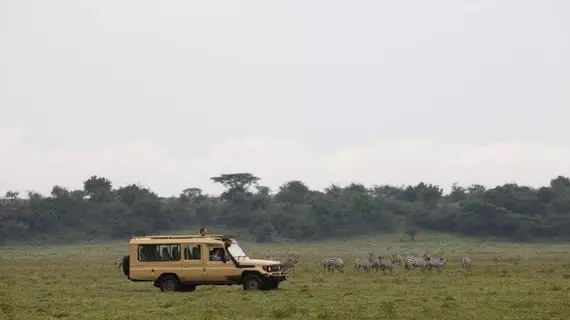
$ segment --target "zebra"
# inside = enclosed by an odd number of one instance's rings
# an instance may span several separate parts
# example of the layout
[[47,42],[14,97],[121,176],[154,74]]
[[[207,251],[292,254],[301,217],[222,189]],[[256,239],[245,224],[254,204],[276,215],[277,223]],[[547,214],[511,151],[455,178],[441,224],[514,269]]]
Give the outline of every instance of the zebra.
[[390,274],[392,273],[394,260],[395,259],[389,260],[384,259],[382,256],[378,258],[378,268],[375,270],[381,269],[386,275],[386,270],[389,270]]
[[118,256],[115,262],[115,266],[117,271],[121,271],[119,270],[122,269],[123,264],[124,260],[125,257],[123,256]]
[[327,258],[323,260],[323,263],[324,271],[331,271],[338,270],[343,273],[344,273],[344,263],[342,259],[343,258],[338,258],[334,257],[336,258]]
[[124,256],[118,256],[116,260],[115,261],[115,266],[117,270],[117,271],[121,271],[122,268],[123,273],[128,277],[130,277],[130,263],[129,258],[130,260],[130,255],[126,255]]
[[427,263],[428,260],[431,260],[430,256],[426,252],[422,257],[412,256],[407,257],[405,261],[405,266],[406,270],[412,269],[419,268],[423,271],[425,270]]
[[370,268],[377,268],[378,265],[376,259],[373,259],[373,253],[369,253],[367,257],[357,258],[355,261],[355,269],[358,270],[363,269],[368,272]]
[[289,255],[285,261],[281,261],[282,265],[283,265],[284,269],[290,269],[294,270],[296,266],[299,262],[299,258],[300,257],[296,256]]
[[277,257],[273,256],[273,257],[266,254],[265,259],[266,260],[278,262],[282,264],[284,269],[293,269],[294,271],[295,266],[299,263],[299,259],[298,256],[293,257],[295,256],[289,254],[287,258],[283,260]]
[[281,261],[278,257],[273,256],[273,257],[267,254],[265,256],[265,260],[278,262],[282,262]]
[[468,269],[472,268],[471,267],[472,261],[470,257],[468,256],[464,256],[462,260],[462,267]]
[[402,255],[398,254],[393,254],[392,257],[392,262],[394,263],[401,264],[403,260],[403,259]]
[[442,257],[441,256],[438,260],[428,259],[427,262],[426,266],[429,270],[431,273],[432,268],[437,268],[439,273],[441,270],[441,269],[445,267],[445,259]]

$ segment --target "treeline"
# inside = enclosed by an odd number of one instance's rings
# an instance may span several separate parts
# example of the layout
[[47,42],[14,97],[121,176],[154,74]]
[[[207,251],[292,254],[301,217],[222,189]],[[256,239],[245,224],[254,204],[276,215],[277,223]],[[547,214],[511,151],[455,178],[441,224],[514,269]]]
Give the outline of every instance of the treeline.
[[570,232],[570,178],[560,176],[552,179],[549,186],[535,188],[513,184],[507,184],[488,189],[480,185],[465,187],[453,185],[451,192],[445,195],[439,186],[423,183],[413,186],[401,187],[382,185],[369,188],[360,184],[352,184],[344,187],[333,185],[321,191],[311,190],[301,181],[289,181],[273,192],[267,187],[259,184],[259,178],[249,173],[236,173],[210,178],[226,188],[219,198],[205,194],[198,188],[187,188],[176,197],[162,198],[147,188],[135,185],[114,188],[110,180],[103,177],[94,176],[85,181],[82,190],[69,190],[60,186],[54,186],[49,197],[30,191],[25,199],[16,192],[8,192],[0,201],[0,241],[55,241],[124,238],[132,236],[199,226],[235,228],[246,228],[257,241],[270,241],[281,238],[304,240],[378,232],[401,232],[413,239],[422,229],[458,233],[468,235],[493,236],[517,239],[523,241],[533,239],[567,239]]

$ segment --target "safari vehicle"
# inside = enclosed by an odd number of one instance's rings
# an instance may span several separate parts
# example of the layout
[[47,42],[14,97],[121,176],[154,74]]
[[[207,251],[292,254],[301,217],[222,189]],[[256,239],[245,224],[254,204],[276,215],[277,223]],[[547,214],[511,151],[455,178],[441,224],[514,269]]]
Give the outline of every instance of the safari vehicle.
[[224,235],[207,235],[202,231],[199,235],[166,235],[137,237],[130,239],[130,254],[123,266],[123,271],[131,281],[141,281],[154,282],[154,286],[164,292],[181,291],[194,291],[199,285],[242,285],[245,290],[267,290],[276,289],[280,282],[287,280],[287,272],[279,262],[266,260],[250,259],[241,248],[233,237]]

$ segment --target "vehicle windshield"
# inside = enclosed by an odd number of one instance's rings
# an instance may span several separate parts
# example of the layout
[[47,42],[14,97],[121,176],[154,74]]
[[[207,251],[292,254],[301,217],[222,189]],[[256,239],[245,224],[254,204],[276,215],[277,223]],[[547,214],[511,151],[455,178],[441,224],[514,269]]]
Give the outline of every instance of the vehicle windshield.
[[228,245],[228,250],[232,257],[239,261],[240,260],[248,259],[248,257],[246,254],[238,244],[237,241],[236,241],[232,239],[231,241],[231,245],[229,247]]

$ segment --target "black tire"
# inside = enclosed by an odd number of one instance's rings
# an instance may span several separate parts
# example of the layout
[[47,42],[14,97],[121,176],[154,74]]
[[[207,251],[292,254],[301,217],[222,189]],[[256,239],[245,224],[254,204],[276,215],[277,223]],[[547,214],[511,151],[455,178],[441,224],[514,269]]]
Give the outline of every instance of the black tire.
[[251,274],[244,277],[243,282],[243,289],[246,290],[263,290],[265,286],[260,276]]
[[277,289],[279,285],[279,281],[275,280],[268,280],[266,284],[265,283],[265,288],[268,290],[273,290]]
[[123,261],[122,265],[123,273],[128,277],[126,278],[130,278],[130,255],[127,255],[123,257]]
[[192,292],[196,290],[196,286],[194,285],[188,284],[184,284],[180,286],[180,291],[188,292]]
[[160,290],[163,292],[173,292],[179,290],[180,286],[180,282],[179,282],[178,278],[177,278],[173,276],[166,276],[160,279]]

